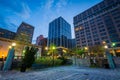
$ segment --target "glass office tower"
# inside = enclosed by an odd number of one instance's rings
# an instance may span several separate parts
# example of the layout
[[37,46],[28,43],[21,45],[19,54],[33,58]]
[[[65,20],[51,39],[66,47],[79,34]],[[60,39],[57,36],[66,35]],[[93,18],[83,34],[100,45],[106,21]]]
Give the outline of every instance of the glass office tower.
[[56,47],[60,47],[71,48],[71,28],[70,24],[61,17],[58,17],[58,18],[49,23],[49,27],[48,40],[48,46],[49,48],[50,44],[54,44]]

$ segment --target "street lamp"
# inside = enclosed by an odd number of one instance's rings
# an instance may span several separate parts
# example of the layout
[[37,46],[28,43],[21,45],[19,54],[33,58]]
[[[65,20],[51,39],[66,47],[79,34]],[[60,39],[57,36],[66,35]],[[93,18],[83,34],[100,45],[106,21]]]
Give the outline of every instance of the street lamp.
[[7,57],[5,63],[3,67],[3,70],[6,71],[10,69],[11,67],[14,56],[15,51],[14,46],[16,46],[16,43],[12,43],[10,47],[9,45],[9,49]]
[[89,47],[84,47],[85,51],[87,51],[87,56],[91,56],[90,55],[88,48]]
[[105,52],[108,62],[109,65],[111,69],[114,69],[115,67],[115,63],[114,63],[112,55],[109,53],[108,46],[106,45],[103,47],[105,48]]
[[116,43],[112,43],[111,45],[114,57],[115,56],[116,56],[114,48],[116,45]]
[[45,47],[45,50],[48,50],[48,47]]
[[106,49],[108,49],[108,46],[106,45],[103,47]]
[[13,48],[15,45],[16,47],[16,43],[12,43]]
[[53,60],[53,67],[54,65],[54,50],[56,49],[55,46],[52,46],[53,54],[52,52]]
[[85,47],[85,50],[88,50],[88,47]]
[[2,63],[4,66],[4,54],[2,54]]
[[13,46],[9,46],[9,49],[13,48],[11,47]]

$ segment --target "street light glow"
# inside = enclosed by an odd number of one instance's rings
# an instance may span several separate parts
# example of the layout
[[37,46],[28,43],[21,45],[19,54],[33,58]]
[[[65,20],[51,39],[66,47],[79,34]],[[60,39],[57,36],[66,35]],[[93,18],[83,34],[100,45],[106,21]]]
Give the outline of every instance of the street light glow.
[[52,49],[55,50],[55,46],[53,46]]
[[108,47],[109,46],[105,45],[104,48],[107,49]]
[[45,47],[45,50],[48,50],[48,47]]
[[64,53],[66,53],[66,50],[63,50]]
[[88,47],[85,47],[85,50],[88,50]]
[[106,44],[106,42],[104,41],[101,43]]
[[12,46],[16,46],[16,43],[12,43]]
[[114,43],[112,43],[113,48],[116,44]]
[[13,46],[9,46],[9,49],[13,48],[11,47]]
[[4,54],[2,54],[2,57],[4,57]]

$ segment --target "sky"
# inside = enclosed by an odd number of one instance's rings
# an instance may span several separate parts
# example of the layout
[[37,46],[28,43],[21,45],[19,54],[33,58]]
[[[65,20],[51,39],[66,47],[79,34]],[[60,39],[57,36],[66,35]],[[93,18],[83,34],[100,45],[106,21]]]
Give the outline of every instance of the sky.
[[18,28],[22,21],[27,23],[35,27],[33,38],[33,43],[35,43],[37,36],[41,35],[45,35],[43,36],[48,37],[48,31],[49,23],[60,16],[62,16],[70,25],[71,23],[72,37],[73,38],[75,37],[74,34],[73,17],[82,12],[93,6],[98,3],[102,1],[103,0],[0,0],[0,27],[11,31],[16,32]]

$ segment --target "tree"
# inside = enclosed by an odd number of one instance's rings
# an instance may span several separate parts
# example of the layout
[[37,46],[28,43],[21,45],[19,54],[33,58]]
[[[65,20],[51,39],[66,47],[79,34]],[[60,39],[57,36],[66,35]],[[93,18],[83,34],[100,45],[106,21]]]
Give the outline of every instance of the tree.
[[73,54],[77,56],[81,56],[80,57],[85,53],[85,50],[84,49],[74,48],[73,47],[72,52]]
[[104,47],[101,45],[97,45],[89,47],[90,54],[91,53],[92,53],[96,56],[102,56],[105,51]]
[[35,60],[35,54],[36,54],[38,50],[39,49],[32,46],[31,48],[27,46],[25,49],[25,53],[24,51],[25,55],[22,61],[22,65],[23,64],[28,68],[30,68],[34,62]]

